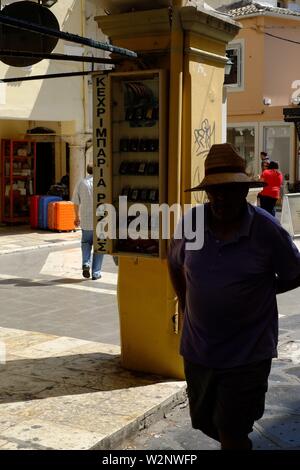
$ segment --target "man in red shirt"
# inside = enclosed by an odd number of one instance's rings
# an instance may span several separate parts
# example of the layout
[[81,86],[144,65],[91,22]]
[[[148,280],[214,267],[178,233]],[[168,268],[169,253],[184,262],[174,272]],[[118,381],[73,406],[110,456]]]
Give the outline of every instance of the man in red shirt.
[[283,182],[283,178],[282,174],[278,169],[279,167],[277,162],[271,161],[269,165],[268,169],[264,170],[261,175],[261,179],[267,184],[259,194],[258,196],[260,200],[260,207],[268,212],[275,217],[276,214],[275,207],[277,201],[280,196],[280,189]]

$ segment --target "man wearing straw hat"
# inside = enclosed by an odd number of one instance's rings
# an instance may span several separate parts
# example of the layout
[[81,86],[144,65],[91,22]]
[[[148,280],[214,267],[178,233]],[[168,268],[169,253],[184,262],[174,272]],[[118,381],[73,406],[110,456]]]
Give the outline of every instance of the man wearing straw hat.
[[181,345],[181,352],[184,362],[192,426],[221,443],[221,449],[252,449],[252,443],[248,436],[252,430],[254,422],[263,415],[272,357],[277,357],[278,317],[276,294],[300,287],[300,255],[289,235],[272,216],[262,209],[248,204],[246,198],[249,188],[264,184],[253,180],[245,172],[245,161],[229,143],[212,146],[205,162],[205,176],[200,185],[188,191],[206,191],[209,201],[204,208],[204,243],[202,248],[197,250],[188,249],[185,238],[171,240],[168,258],[170,274],[184,317]]

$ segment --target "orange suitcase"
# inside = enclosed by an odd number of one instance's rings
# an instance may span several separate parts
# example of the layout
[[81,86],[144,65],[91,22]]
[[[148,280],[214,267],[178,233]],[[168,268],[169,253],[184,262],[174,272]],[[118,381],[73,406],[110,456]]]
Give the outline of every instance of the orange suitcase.
[[76,229],[74,221],[75,221],[75,211],[74,204],[70,201],[61,201],[57,202],[49,203],[48,210],[48,226],[50,230],[63,231],[71,231]]

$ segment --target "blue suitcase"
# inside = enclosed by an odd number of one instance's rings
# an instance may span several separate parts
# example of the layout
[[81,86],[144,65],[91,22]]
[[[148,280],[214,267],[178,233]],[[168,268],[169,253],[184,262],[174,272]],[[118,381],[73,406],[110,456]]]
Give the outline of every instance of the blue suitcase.
[[61,197],[55,196],[51,196],[46,195],[48,196],[41,196],[39,202],[38,224],[38,227],[42,229],[47,229],[48,227],[48,204],[51,202],[55,202],[60,201],[63,199]]

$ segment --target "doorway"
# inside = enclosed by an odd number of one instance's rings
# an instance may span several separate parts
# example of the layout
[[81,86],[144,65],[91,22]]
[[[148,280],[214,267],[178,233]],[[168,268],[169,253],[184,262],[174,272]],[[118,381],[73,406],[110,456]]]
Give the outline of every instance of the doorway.
[[55,183],[55,147],[54,143],[48,142],[38,142],[36,148],[36,194],[41,195],[46,195],[51,185]]

